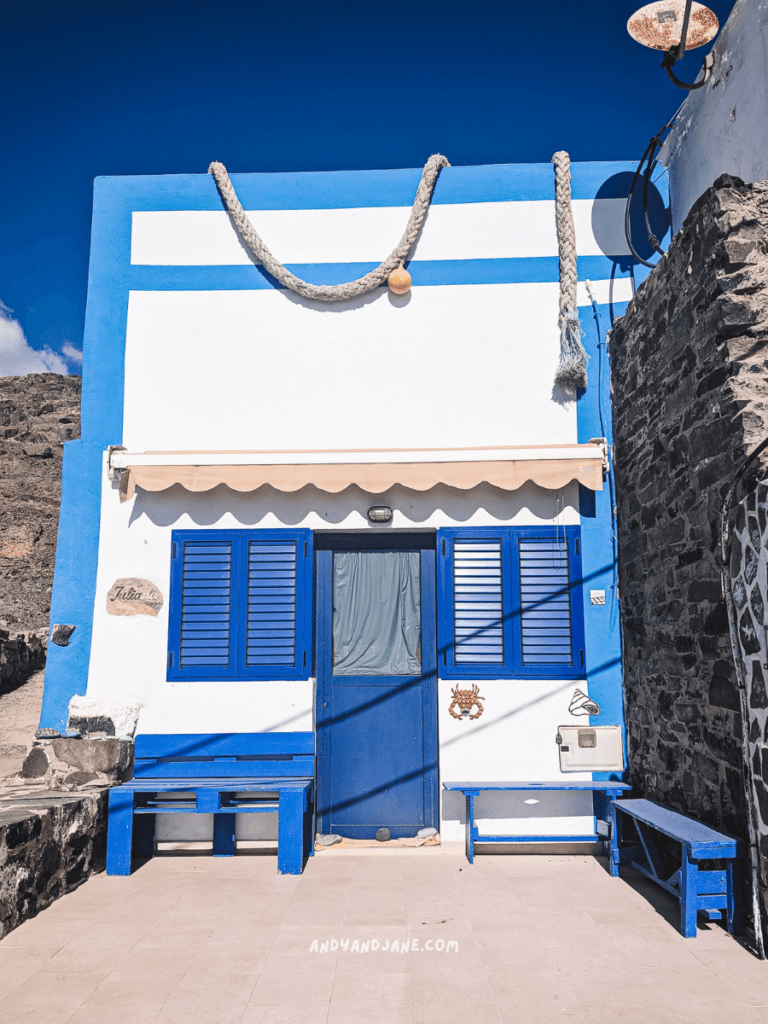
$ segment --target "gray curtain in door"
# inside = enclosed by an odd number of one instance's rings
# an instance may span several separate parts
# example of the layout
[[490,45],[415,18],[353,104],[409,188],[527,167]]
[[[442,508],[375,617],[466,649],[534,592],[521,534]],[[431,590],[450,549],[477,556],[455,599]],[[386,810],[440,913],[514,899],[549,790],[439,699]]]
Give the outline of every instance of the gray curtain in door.
[[392,676],[415,675],[420,674],[420,553],[408,551],[353,552],[334,552],[333,561],[333,675],[375,675]]

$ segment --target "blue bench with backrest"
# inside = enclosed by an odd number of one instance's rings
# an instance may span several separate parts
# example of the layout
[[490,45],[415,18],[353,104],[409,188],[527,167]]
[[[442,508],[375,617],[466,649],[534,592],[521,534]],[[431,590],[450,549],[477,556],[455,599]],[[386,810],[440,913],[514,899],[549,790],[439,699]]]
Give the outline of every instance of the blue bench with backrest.
[[313,855],[315,740],[312,732],[164,735],[156,734],[138,735],[134,747],[134,778],[109,791],[107,874],[129,875],[133,857],[148,858],[155,854],[156,814],[175,813],[213,813],[213,856],[233,856],[236,848],[235,826],[236,814],[278,812],[278,874],[301,874],[307,856]]
[[[645,799],[613,800],[616,813],[617,832],[616,865],[628,864],[678,899],[681,907],[681,932],[684,937],[696,937],[697,913],[702,912],[711,919],[721,918],[721,911],[725,910],[728,932],[740,935],[742,929],[739,879],[737,873],[738,841],[682,814]],[[681,845],[682,853],[681,867],[667,878],[654,839],[654,831],[663,834]],[[640,844],[624,845],[624,818],[632,818]],[[727,861],[725,869],[700,869],[699,862],[712,860]]]
[[[613,854],[616,832],[613,819],[613,799],[632,788],[628,783],[609,781],[563,781],[459,782],[444,782],[445,791],[457,791],[464,794],[466,811],[465,824],[465,843],[467,859],[472,864],[474,859],[474,847],[476,843],[553,843],[602,842],[606,848],[611,874],[618,875],[618,868]],[[482,792],[496,792],[500,791],[523,792],[558,791],[563,792],[591,792],[593,796],[593,808],[596,824],[596,832],[587,834],[567,835],[496,835],[480,834],[475,823],[475,799]]]

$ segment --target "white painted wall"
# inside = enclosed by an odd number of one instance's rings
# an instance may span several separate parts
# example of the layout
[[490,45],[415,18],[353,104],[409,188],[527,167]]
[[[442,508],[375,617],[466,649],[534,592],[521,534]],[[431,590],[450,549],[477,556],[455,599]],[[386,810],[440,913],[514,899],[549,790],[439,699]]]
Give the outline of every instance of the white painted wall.
[[[670,197],[672,208],[673,232],[678,230],[694,202],[722,173],[729,173],[749,182],[768,180],[768,0],[738,0],[712,48],[716,60],[707,85],[689,94],[672,130],[662,153],[662,160],[669,168]],[[706,51],[702,49],[691,53],[675,70],[679,77],[693,76],[697,61]]]
[[[473,721],[453,718],[448,710],[455,681],[440,680],[438,701],[440,768],[441,782],[482,781],[487,782],[563,780],[590,780],[591,773],[570,773],[563,777],[559,767],[559,752],[555,739],[559,725],[577,722],[567,708],[576,687],[587,693],[586,681],[505,680],[479,681],[480,695],[485,698],[483,716]],[[481,834],[538,835],[590,834],[594,832],[591,794],[572,794],[553,791],[537,793],[485,793],[475,800],[476,823]],[[464,840],[465,802],[463,794],[442,792],[440,833],[445,841]],[[472,685],[462,681],[458,685],[463,689]],[[538,800],[534,805],[525,800]]]
[[[410,258],[418,260],[458,260],[558,256],[554,201],[516,201],[432,205]],[[271,252],[284,264],[373,262],[378,265],[400,239],[412,209],[403,207],[249,211],[247,215]],[[148,211],[133,213],[131,263],[137,265],[248,265],[252,260],[224,211]],[[579,255],[629,254],[623,224],[625,200],[618,199],[572,201]]]
[[128,312],[123,444],[130,450],[315,449],[551,444],[576,442],[576,402],[553,399],[552,382],[559,355],[557,283],[414,287],[408,301],[391,299],[387,291],[332,305],[304,301],[285,291],[132,292]]

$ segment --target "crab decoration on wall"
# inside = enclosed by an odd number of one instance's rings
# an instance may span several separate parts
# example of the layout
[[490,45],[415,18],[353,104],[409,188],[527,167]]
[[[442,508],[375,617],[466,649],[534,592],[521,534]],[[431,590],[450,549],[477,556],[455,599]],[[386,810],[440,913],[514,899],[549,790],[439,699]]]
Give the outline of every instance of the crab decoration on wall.
[[[467,718],[472,719],[478,719],[484,710],[483,706],[480,702],[485,699],[479,695],[479,687],[473,683],[472,689],[459,690],[458,686],[452,688],[453,700],[449,707],[449,712],[454,718],[459,719]],[[477,706],[477,710],[475,714],[471,714],[473,706]],[[457,705],[459,709],[459,714],[454,709]]]

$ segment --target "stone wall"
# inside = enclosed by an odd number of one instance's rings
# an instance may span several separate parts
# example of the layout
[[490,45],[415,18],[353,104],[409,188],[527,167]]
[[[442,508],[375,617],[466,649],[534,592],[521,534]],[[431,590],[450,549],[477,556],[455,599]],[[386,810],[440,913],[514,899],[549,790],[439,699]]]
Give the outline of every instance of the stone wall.
[[[749,820],[743,763],[743,721],[717,559],[722,504],[737,467],[768,433],[768,183],[748,185],[724,175],[697,201],[662,261],[640,289],[610,338],[627,716],[633,796],[648,796],[745,839]],[[765,462],[757,461],[754,473],[766,477]]]
[[14,687],[30,675],[44,666],[45,662],[47,642],[47,631],[23,633],[11,637],[9,631],[0,629],[0,694]]
[[733,509],[729,565],[734,612],[738,625],[738,648],[740,656],[740,675],[744,685],[749,723],[747,742],[751,776],[750,783],[755,809],[754,822],[761,859],[760,881],[763,912],[768,921],[768,689],[768,635],[765,627],[768,604],[768,484],[761,482]]
[[61,485],[62,448],[65,440],[80,437],[80,377],[51,374],[36,374],[17,377],[0,377],[0,627],[10,627],[11,631],[47,629],[56,545]]
[[93,873],[104,869],[106,857],[107,810],[108,796],[106,790],[74,795],[55,795],[40,785],[17,783],[0,791],[0,938],[27,919],[34,916],[60,896],[77,887]]

